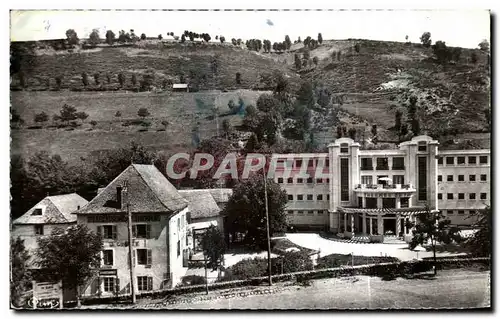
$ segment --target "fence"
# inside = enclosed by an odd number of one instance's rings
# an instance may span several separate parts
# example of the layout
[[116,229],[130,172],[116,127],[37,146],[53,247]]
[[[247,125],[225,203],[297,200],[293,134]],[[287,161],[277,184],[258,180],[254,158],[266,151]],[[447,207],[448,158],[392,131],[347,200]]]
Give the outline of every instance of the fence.
[[[434,264],[432,260],[414,260],[416,261],[393,262],[363,265],[320,269],[275,275],[272,276],[273,282],[294,281],[294,280],[299,282],[313,279],[330,278],[359,275],[380,276],[390,275],[394,277],[401,275],[408,275],[431,270]],[[183,294],[206,291],[206,284],[200,285],[186,286],[149,292],[141,293],[136,296],[139,298],[152,298],[154,299]],[[490,257],[477,257],[475,258],[446,258],[438,259],[436,266],[438,269],[443,267],[456,268],[460,268],[469,264],[481,264],[490,267]],[[248,286],[259,286],[268,282],[268,276],[263,276],[249,279],[224,282],[216,282],[208,285],[210,290],[216,290],[234,288]],[[127,294],[116,297],[94,297],[83,299],[83,304],[99,304],[114,303],[126,300],[130,298]]]

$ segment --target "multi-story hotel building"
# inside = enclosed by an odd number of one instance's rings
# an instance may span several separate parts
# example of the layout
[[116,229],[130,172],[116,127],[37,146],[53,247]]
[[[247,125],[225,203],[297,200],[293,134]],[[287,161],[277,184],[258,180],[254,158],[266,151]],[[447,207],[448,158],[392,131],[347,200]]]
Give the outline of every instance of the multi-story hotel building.
[[341,138],[330,144],[328,153],[302,154],[277,154],[273,156],[277,168],[273,179],[287,191],[288,197],[287,212],[290,224],[297,228],[321,228],[350,237],[357,235],[369,236],[373,241],[382,241],[384,235],[392,235],[409,240],[412,231],[406,227],[406,220],[415,221],[417,214],[425,212],[427,206],[431,211],[442,210],[453,225],[471,225],[475,218],[470,216],[472,211],[482,209],[490,203],[490,150],[450,150],[439,151],[439,143],[428,136],[416,136],[412,140],[400,144],[399,149],[383,150],[360,150],[360,145],[349,138]]

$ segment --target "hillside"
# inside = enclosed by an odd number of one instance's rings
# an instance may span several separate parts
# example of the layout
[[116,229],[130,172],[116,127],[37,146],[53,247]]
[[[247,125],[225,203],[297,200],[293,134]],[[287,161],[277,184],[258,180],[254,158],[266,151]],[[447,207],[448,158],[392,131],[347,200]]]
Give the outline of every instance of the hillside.
[[[91,50],[62,51],[38,50],[35,56],[24,60],[20,67],[28,83],[21,91],[18,74],[13,75],[11,100],[12,106],[26,123],[23,127],[12,130],[12,153],[32,156],[36,150],[46,150],[70,160],[78,160],[93,152],[122,147],[134,141],[153,149],[170,151],[193,148],[193,130],[198,130],[201,140],[215,135],[226,117],[234,127],[241,123],[241,115],[222,116],[217,120],[213,118],[213,108],[217,107],[220,114],[228,113],[228,101],[242,99],[245,106],[254,104],[264,88],[260,80],[260,74],[277,70],[285,74],[293,91],[298,88],[301,78],[313,83],[315,90],[326,89],[332,94],[332,100],[324,113],[313,111],[312,126],[317,142],[324,146],[336,138],[337,124],[357,128],[357,140],[370,132],[371,125],[377,125],[379,140],[391,142],[397,141],[398,135],[393,129],[396,110],[400,109],[406,122],[409,96],[418,98],[418,114],[422,132],[439,139],[444,148],[463,147],[489,147],[490,137],[484,112],[490,105],[490,74],[487,54],[479,50],[463,49],[459,60],[443,66],[433,60],[432,49],[416,44],[360,40],[327,41],[310,52],[310,61],[306,67],[296,71],[294,64],[294,54],[304,54],[303,44],[299,43],[293,45],[290,52],[265,54],[254,52],[227,44],[160,43],[156,41],[144,41],[134,46],[110,47],[103,45]],[[65,103],[89,114],[88,120],[73,128],[58,128],[47,122],[41,129],[33,124],[34,115],[43,111],[52,118]],[[153,87],[161,87],[166,83],[179,83],[181,75],[190,83],[196,83],[200,92],[174,93],[167,90],[148,92],[136,92],[139,86],[131,83],[133,73],[140,82],[144,74],[154,74]],[[145,120],[152,124],[147,128],[137,124],[137,110],[142,107],[147,108],[150,114]],[[108,90],[99,92],[83,92],[82,71],[89,75],[89,84],[85,90]],[[118,73],[125,74],[125,86],[121,90],[118,82]],[[57,92],[55,78],[62,76],[61,90]],[[100,85],[94,82],[94,73],[99,73]],[[241,73],[241,84],[236,84],[236,73]],[[473,52],[477,58],[476,62],[471,61]],[[316,66],[311,60],[318,57]],[[359,47],[358,53],[354,47],[357,43]],[[106,74],[111,76],[108,84]],[[121,113],[120,117],[115,116],[117,111]]]

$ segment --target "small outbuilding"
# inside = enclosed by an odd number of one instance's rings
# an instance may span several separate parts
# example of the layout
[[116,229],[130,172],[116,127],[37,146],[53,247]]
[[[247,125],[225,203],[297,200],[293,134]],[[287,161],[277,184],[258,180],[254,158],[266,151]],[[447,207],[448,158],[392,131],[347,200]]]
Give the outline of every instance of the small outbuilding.
[[187,84],[179,83],[177,84],[173,84],[172,88],[174,92],[189,92],[189,85]]

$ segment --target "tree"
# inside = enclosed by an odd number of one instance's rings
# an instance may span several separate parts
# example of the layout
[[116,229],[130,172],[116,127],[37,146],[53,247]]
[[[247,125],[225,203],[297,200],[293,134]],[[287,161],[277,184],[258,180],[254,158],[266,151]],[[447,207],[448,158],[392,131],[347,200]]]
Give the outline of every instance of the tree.
[[420,133],[420,124],[418,119],[417,118],[413,118],[411,121],[411,129],[414,135],[419,135]]
[[234,46],[238,45],[237,44],[237,40],[234,38],[232,38],[231,41]]
[[10,238],[10,267],[11,271],[10,282],[11,304],[19,309],[24,305],[24,300],[22,300],[23,293],[27,291],[31,284],[31,277],[28,271],[29,254],[24,245],[24,241],[19,237],[16,239]]
[[360,44],[358,43],[357,42],[354,46],[355,52],[358,53],[360,52]]
[[140,37],[141,40],[146,40],[146,36],[145,33],[142,33]]
[[223,44],[225,41],[225,37],[224,36],[220,36],[219,41]]
[[149,110],[148,112],[147,108],[140,108],[137,113],[139,117],[140,117],[144,119],[146,117],[150,115]]
[[103,248],[101,236],[90,231],[85,225],[75,225],[67,228],[68,229],[55,228],[49,236],[39,237],[37,240],[39,248],[36,253],[37,257],[36,265],[41,268],[47,271],[52,280],[62,280],[64,287],[77,289],[77,306],[80,307],[80,287],[88,281],[93,276],[95,269],[100,268],[101,260],[100,253]]
[[269,94],[261,94],[257,100],[256,104],[259,111],[265,112],[269,112],[273,110],[277,110],[279,107],[280,102],[273,95]]
[[492,237],[492,214],[491,207],[487,206],[486,208],[478,211],[472,212],[472,216],[476,216],[477,220],[473,224],[473,228],[477,230],[472,237],[468,239],[465,243],[470,249],[473,255],[484,257],[489,257],[492,253],[492,246],[491,244],[493,240]]
[[77,111],[75,107],[66,104],[65,103],[60,111],[60,115],[59,116],[60,120],[68,123],[70,121],[77,119]]
[[115,35],[113,31],[111,30],[107,30],[105,37],[106,37],[106,42],[108,45],[112,45],[114,43],[115,39]]
[[133,86],[136,86],[137,82],[137,79],[136,74],[132,74],[131,79],[131,83],[132,81]]
[[[228,228],[233,234],[237,232],[245,234],[245,243],[250,246],[257,247],[266,247],[267,243],[266,236],[266,215],[264,189],[264,181],[262,175],[256,174],[247,179],[242,181],[235,186],[234,192],[229,200],[225,210],[228,215]],[[268,211],[269,219],[269,232],[271,236],[276,233],[285,231],[287,227],[287,218],[284,210],[287,203],[287,194],[279,185],[269,178],[267,184]]]
[[480,50],[487,52],[488,52],[490,47],[489,42],[485,39],[479,43],[479,46]]
[[201,242],[201,246],[203,250],[204,255],[207,260],[207,267],[214,271],[218,269],[222,265],[224,258],[224,254],[226,250],[226,244],[224,238],[224,236],[219,229],[215,225],[211,225],[205,232],[202,237]]
[[101,40],[100,38],[99,31],[98,29],[93,29],[89,36],[89,43],[93,46],[95,46],[99,44]]
[[314,94],[312,84],[308,81],[303,81],[299,89],[296,94],[297,101],[302,104],[308,107],[309,108],[313,108],[315,104]]
[[488,130],[491,131],[491,112],[490,108],[485,108],[483,111],[488,127]]
[[62,85],[62,76],[56,76],[55,81],[56,79],[56,84],[57,90],[60,90]]
[[289,50],[291,48],[291,44],[292,44],[289,36],[287,34],[285,37],[286,50]]
[[321,33],[318,33],[318,37],[317,37],[319,44],[322,44],[323,40],[322,35]]
[[436,275],[436,247],[438,243],[448,244],[454,241],[459,243],[461,239],[458,228],[450,226],[450,220],[445,218],[441,211],[430,211],[430,207],[426,206],[426,212],[418,215],[418,222],[416,223],[409,222],[406,227],[413,228],[413,237],[409,244],[409,248],[412,250],[418,246],[426,245],[430,241],[433,252],[434,266],[434,275]]
[[48,121],[49,117],[48,116],[45,112],[43,112],[35,114],[34,119],[35,122],[38,123],[43,123],[47,121]]
[[111,82],[111,75],[108,73],[106,73],[106,75],[107,83],[110,84]]
[[224,119],[222,123],[222,129],[224,132],[226,136],[227,139],[228,137],[231,132],[232,128],[230,123],[228,119]]
[[337,125],[337,138],[342,138],[343,134],[341,133],[343,133],[342,128],[343,127],[339,125],[338,127]]
[[158,40],[160,40],[160,42],[163,38],[161,34],[158,35]]
[[82,82],[85,87],[87,87],[89,83],[88,77],[87,73],[83,72],[82,75]]
[[451,50],[451,59],[456,62],[459,62],[462,52],[462,48],[458,47],[456,47]]
[[401,126],[402,112],[399,110],[397,110],[395,114],[395,129],[398,131],[400,131]]
[[472,52],[471,55],[471,61],[473,64],[477,63],[478,59],[478,57],[476,53],[477,52]]
[[84,122],[86,118],[87,119],[89,115],[85,112],[79,112],[75,113],[76,118],[82,120],[82,122]]
[[116,117],[121,117],[122,115],[123,114],[119,111],[116,111],[115,116]]
[[235,81],[236,79],[236,84],[240,85],[241,83],[241,73],[237,72],[236,74],[236,78]]
[[355,140],[356,136],[356,129],[351,127],[348,132],[349,136],[351,139]]
[[295,53],[294,57],[294,61],[296,70],[300,70],[302,65],[300,57],[298,53]]
[[79,43],[79,39],[75,30],[73,29],[69,29],[66,31],[66,35],[68,43],[69,44],[73,46],[73,45],[77,45]]
[[313,62],[317,67],[319,60],[317,56],[316,56],[314,56],[313,58]]
[[100,84],[99,77],[100,77],[99,73],[95,73],[94,76],[95,84],[98,85]]
[[444,64],[450,61],[452,57],[452,53],[451,49],[446,46],[445,42],[441,41],[437,41],[432,47],[433,48],[433,52],[437,59],[439,63]]
[[123,88],[125,80],[125,77],[123,73],[119,73],[118,76],[118,80],[121,88]]
[[310,51],[307,49],[305,49],[303,53],[303,60],[309,60],[310,56]]
[[372,136],[376,136],[377,134],[377,125],[372,125],[371,131],[372,135]]
[[429,48],[430,47],[432,42],[431,37],[431,33],[429,32],[424,32],[420,38],[420,40],[423,46],[427,48]]
[[181,43],[184,43],[186,40],[185,36],[183,34],[181,37]]
[[231,111],[235,109],[236,105],[233,100],[231,100],[228,102],[228,106]]

